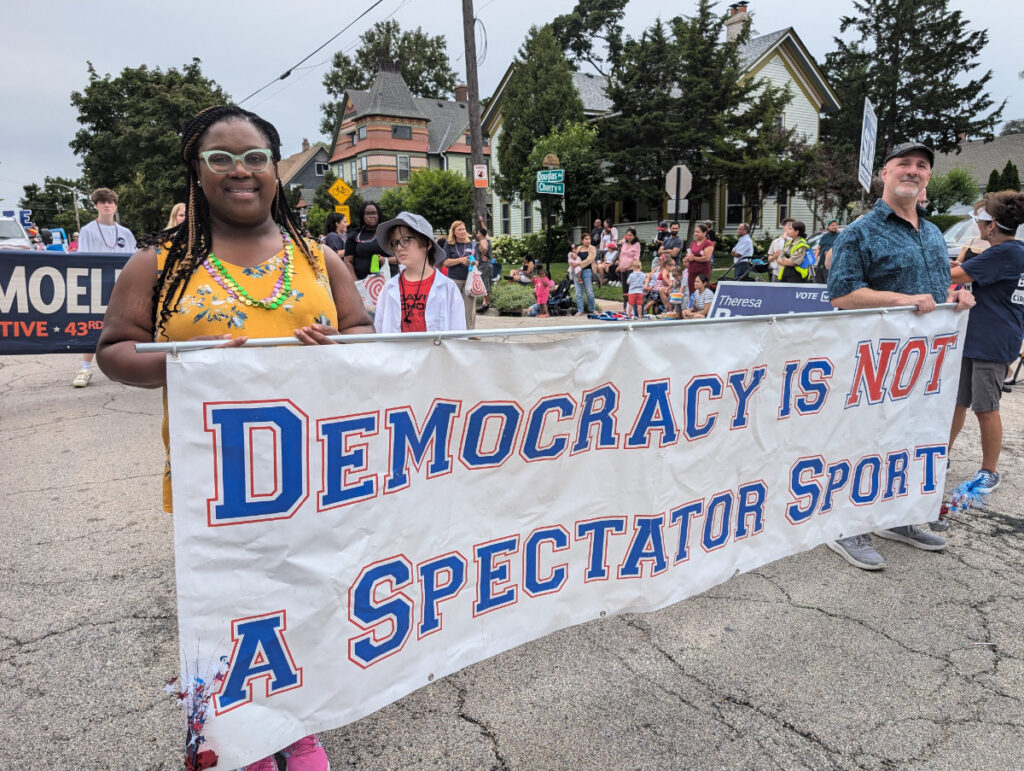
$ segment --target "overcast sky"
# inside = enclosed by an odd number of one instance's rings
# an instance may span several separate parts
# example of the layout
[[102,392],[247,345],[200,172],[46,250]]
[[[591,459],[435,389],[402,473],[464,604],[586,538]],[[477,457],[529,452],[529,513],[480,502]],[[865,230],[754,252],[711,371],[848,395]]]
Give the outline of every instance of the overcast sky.
[[[373,0],[307,0],[301,3],[260,0],[179,0],[169,3],[124,0],[4,2],[0,76],[0,208],[14,207],[25,183],[42,183],[46,175],[77,178],[81,170],[68,145],[79,126],[68,96],[87,85],[86,61],[91,61],[99,73],[117,75],[125,66],[178,67],[196,57],[202,60],[202,70],[237,101],[272,80],[330,38],[372,4]],[[280,130],[286,155],[299,151],[302,138],[319,139],[320,105],[326,95],[321,82],[334,50],[353,52],[360,34],[377,21],[395,17],[405,30],[420,26],[428,33],[446,35],[453,69],[464,75],[461,0],[386,0],[288,78],[263,91],[243,105],[267,118]],[[993,70],[990,92],[997,102],[1008,98],[1004,119],[1024,118],[1024,83],[1016,75],[1024,66],[1020,40],[1021,0],[951,0],[950,6],[964,10],[973,30],[991,21],[989,44],[982,54],[980,71]],[[475,10],[486,31],[486,51],[479,67],[481,95],[491,94],[532,24],[542,24],[574,7],[575,0],[475,0]],[[751,0],[754,34],[765,34],[791,25],[820,64],[838,32],[838,16],[852,11],[852,0]],[[658,14],[666,18],[691,12],[696,1],[630,0],[625,21],[626,32],[637,36]],[[723,13],[729,4],[724,0],[717,7]],[[478,32],[478,47],[483,50],[483,37]]]

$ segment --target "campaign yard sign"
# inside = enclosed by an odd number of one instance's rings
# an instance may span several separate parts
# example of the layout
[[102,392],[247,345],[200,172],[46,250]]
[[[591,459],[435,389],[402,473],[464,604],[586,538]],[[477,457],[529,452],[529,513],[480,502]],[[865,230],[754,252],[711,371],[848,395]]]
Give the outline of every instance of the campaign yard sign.
[[61,352],[94,352],[99,338],[107,305],[115,282],[129,255],[94,254],[81,252],[61,253],[49,251],[0,250],[0,354],[31,354]]
[[812,336],[800,315],[681,325],[649,325],[536,344],[448,339],[303,347],[212,349],[172,354],[167,365],[182,673],[213,684],[202,706],[201,748],[217,754],[219,769],[250,763],[309,733],[347,724],[463,667],[570,625],[613,614],[656,610],[769,562],[836,538],[935,518],[941,502],[947,443],[967,316],[944,306],[929,314],[858,312],[817,317]]
[[763,282],[739,282],[723,281],[718,284],[708,317],[715,318],[738,316],[759,316],[798,313],[833,311],[826,286],[822,284]]

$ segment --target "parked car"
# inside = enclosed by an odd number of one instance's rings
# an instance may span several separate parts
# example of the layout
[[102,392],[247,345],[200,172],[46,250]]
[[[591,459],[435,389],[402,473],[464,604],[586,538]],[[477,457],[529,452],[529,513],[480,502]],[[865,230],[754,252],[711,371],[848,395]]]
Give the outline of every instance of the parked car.
[[[980,232],[974,219],[968,218],[954,224],[944,232],[943,236],[947,246],[949,259],[956,260],[963,248],[971,243],[975,239],[980,239]],[[1016,230],[1015,239],[1024,240],[1024,223]]]
[[0,248],[7,249],[31,249],[32,245],[28,234],[18,220],[10,217],[0,217]]

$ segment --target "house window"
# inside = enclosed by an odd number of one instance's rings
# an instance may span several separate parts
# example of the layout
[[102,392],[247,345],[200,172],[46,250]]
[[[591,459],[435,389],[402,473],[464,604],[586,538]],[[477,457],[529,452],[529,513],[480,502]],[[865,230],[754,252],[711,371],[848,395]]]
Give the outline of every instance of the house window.
[[727,190],[726,209],[726,226],[735,226],[744,221],[744,216],[745,200],[743,194],[730,188]]
[[776,116],[774,123],[776,129],[782,131],[785,127],[785,115],[781,113]]
[[329,164],[325,163],[317,162],[315,165],[315,176],[323,176],[327,172],[329,168]]
[[358,186],[357,173],[357,163],[354,159],[350,163],[350,181],[354,186]]
[[358,140],[357,132],[353,132],[350,136],[351,136],[351,143],[353,146],[357,144]]
[[784,191],[782,191],[777,194],[777,201],[778,223],[780,226],[782,221],[790,216],[789,193]]
[[410,157],[407,155],[397,155],[397,181],[400,183],[408,182],[410,171]]
[[501,227],[503,235],[508,235],[511,229],[510,224],[510,204],[505,201],[501,201]]
[[365,125],[358,128],[358,140],[362,140],[366,139],[367,134],[367,130]]
[[473,178],[473,164],[471,156],[467,156],[465,160],[465,176],[468,180]]
[[360,160],[360,184],[365,186],[369,184],[368,179],[368,164],[366,156],[364,156],[358,160]]
[[396,139],[412,139],[412,130],[411,126],[394,125],[396,126],[392,126],[392,137]]
[[465,144],[470,145],[472,144],[471,138],[471,134],[466,134],[465,137]]
[[533,206],[532,202],[525,202],[523,207],[522,222],[522,231],[525,235],[533,232]]

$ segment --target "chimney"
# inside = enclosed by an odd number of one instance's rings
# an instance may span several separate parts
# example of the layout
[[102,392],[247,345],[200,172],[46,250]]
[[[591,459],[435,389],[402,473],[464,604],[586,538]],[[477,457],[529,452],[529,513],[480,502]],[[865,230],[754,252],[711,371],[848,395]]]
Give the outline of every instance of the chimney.
[[742,0],[729,6],[730,15],[725,22],[726,33],[728,42],[734,41],[739,35],[743,28],[744,23],[750,20],[750,16],[747,10],[748,3],[747,0]]
[[465,84],[460,84],[455,87],[454,93],[456,102],[468,102],[468,86]]
[[308,139],[307,138],[303,138],[301,145],[302,147],[302,151],[308,151],[310,148],[310,144]]

